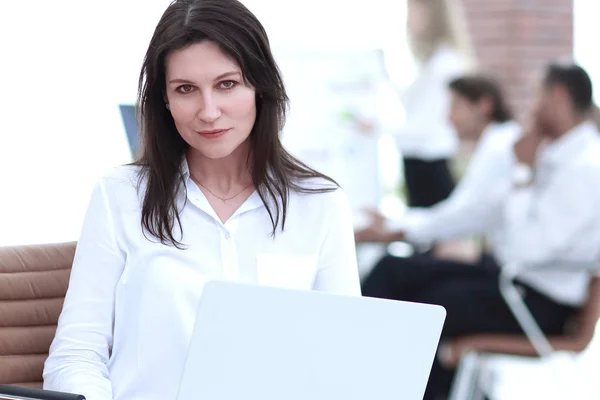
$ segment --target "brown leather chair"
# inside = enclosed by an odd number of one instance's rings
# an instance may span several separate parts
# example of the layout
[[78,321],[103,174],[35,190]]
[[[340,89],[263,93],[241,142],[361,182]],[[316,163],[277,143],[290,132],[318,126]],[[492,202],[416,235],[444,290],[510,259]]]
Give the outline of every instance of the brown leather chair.
[[0,247],[0,386],[0,399],[9,395],[13,398],[47,399],[54,398],[83,398],[81,397],[62,397],[58,394],[37,390],[21,390],[21,388],[41,389],[43,366],[48,354],[50,344],[55,334],[57,322],[64,301],[75,251],[76,242],[55,244],[6,247]]

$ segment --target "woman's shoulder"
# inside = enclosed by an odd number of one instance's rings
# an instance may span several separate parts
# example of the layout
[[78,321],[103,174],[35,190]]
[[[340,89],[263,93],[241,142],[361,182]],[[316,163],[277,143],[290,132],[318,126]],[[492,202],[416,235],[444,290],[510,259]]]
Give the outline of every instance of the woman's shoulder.
[[141,194],[144,193],[139,191],[140,185],[140,167],[129,165],[114,167],[108,170],[95,180],[93,187],[89,208],[102,203],[104,207],[110,207],[114,213],[117,210],[138,210],[140,207]]
[[435,51],[432,56],[431,60],[439,62],[444,61],[454,61],[456,62],[465,60],[465,58],[458,49],[446,44],[441,44]]
[[99,180],[102,185],[108,190],[113,190],[124,189],[127,187],[137,187],[140,181],[141,167],[136,165],[127,164],[112,168],[105,173]]
[[297,190],[298,193],[323,192],[335,191],[339,188],[338,184],[334,181],[324,176],[316,176],[314,177],[304,178],[298,181],[297,184],[301,190]]
[[347,195],[343,189],[335,183],[323,177],[316,177],[303,180],[299,185],[303,190],[297,190],[292,192],[292,196],[297,198],[297,201],[301,202],[307,211],[312,210],[330,210],[345,209],[349,207]]
[[142,167],[134,165],[122,165],[111,169],[104,173],[97,182],[98,189],[102,192],[109,202],[121,204],[131,204],[139,207],[140,197],[143,192],[144,179],[142,173]]
[[443,75],[459,75],[465,72],[469,69],[469,64],[468,60],[459,50],[447,45],[441,45],[433,54],[429,62],[430,69],[433,73]]

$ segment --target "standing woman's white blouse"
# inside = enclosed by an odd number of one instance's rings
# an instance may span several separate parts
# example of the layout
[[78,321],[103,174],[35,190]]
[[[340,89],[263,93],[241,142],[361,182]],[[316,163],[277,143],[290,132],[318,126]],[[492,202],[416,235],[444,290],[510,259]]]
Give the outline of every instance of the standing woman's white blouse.
[[405,121],[403,125],[397,132],[396,138],[398,149],[402,156],[428,161],[452,158],[458,147],[458,139],[456,133],[449,120],[449,111],[451,95],[448,85],[450,81],[465,73],[468,69],[468,62],[458,51],[446,45],[442,45],[433,54],[420,68],[417,77],[401,96],[405,112]]
[[45,388],[82,394],[90,400],[162,400],[175,398],[203,286],[208,280],[223,280],[276,286],[293,289],[318,290],[350,295],[360,295],[350,207],[343,191],[313,194],[290,193],[285,230],[272,236],[272,225],[264,205],[255,191],[226,223],[221,223],[202,193],[190,178],[185,162],[183,166],[187,193],[181,191],[178,197],[185,250],[150,241],[143,233],[141,225],[141,196],[136,189],[138,167],[119,167],[99,182],[94,190],[78,245],[68,291],[56,334],[44,372]]

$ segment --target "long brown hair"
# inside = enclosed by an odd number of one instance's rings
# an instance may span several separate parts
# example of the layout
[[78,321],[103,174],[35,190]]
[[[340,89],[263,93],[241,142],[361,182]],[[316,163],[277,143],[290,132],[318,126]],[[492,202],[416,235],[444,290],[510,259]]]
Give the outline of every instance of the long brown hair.
[[[206,40],[216,43],[222,51],[238,63],[245,79],[256,91],[257,118],[249,137],[250,143],[249,164],[254,185],[267,210],[275,234],[279,225],[284,230],[290,191],[309,193],[318,193],[336,190],[338,185],[330,178],[312,169],[294,157],[283,148],[280,138],[289,102],[280,72],[272,54],[266,32],[255,16],[237,0],[176,0],[169,6],[158,23],[148,48],[139,79],[138,109],[142,138],[141,151],[134,164],[140,166],[139,189],[146,182],[141,215],[143,230],[167,245],[182,246],[173,233],[176,228],[181,232],[180,210],[178,209],[177,196],[180,190],[186,190],[181,168],[188,146],[177,131],[172,116],[165,106],[166,75],[165,71],[166,59],[172,52]],[[322,178],[329,182],[319,186],[302,184],[309,178]]]

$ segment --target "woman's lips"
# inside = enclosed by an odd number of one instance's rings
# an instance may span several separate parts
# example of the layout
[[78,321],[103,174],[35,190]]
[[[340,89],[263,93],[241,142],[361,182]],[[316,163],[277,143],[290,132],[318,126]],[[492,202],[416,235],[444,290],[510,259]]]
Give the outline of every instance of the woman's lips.
[[198,134],[199,134],[203,137],[209,139],[215,139],[222,136],[223,135],[228,131],[231,129],[217,129],[215,130],[209,130],[199,131]]

